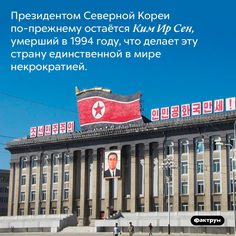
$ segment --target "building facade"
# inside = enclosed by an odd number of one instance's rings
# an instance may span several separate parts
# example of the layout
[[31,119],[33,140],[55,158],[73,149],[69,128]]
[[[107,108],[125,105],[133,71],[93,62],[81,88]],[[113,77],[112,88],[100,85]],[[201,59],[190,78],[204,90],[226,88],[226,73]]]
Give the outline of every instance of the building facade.
[[0,170],[0,216],[5,216],[7,215],[8,207],[8,200],[9,182],[9,177],[10,171],[8,170]]
[[[11,153],[8,216],[71,213],[78,215],[78,225],[93,225],[95,220],[112,217],[116,212],[168,212],[168,189],[170,189],[170,207],[172,212],[214,212],[218,211],[225,212],[232,211],[234,178],[233,172],[236,168],[236,163],[234,159],[234,123],[236,119],[236,112],[228,112],[222,114],[158,122],[126,123],[118,125],[101,127],[74,133],[33,138],[24,138],[11,141],[6,147]],[[104,175],[106,160],[105,153],[112,150],[120,151],[120,162],[121,176],[117,178],[105,179]]]

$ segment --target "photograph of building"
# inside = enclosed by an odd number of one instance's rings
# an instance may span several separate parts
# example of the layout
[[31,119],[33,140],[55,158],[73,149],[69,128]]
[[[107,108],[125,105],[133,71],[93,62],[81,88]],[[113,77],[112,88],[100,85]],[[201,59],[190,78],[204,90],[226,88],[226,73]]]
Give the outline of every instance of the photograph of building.
[[[32,138],[28,137],[16,139],[8,143],[6,148],[11,154],[9,191],[8,216],[33,215],[76,214],[78,226],[92,226],[101,225],[106,226],[106,220],[114,218],[119,213],[139,224],[138,218],[146,217],[145,225],[153,221],[153,227],[166,227],[168,207],[168,195],[172,222],[174,226],[191,227],[190,218],[197,214],[219,214],[225,216],[225,227],[233,227],[233,196],[235,183],[234,172],[236,168],[235,151],[235,127],[236,115],[235,111],[199,116],[151,122],[141,114],[140,98],[138,94],[130,96],[114,95],[110,90],[97,88],[83,91],[76,90],[79,109],[81,131]],[[119,161],[120,175],[116,178],[103,178],[106,164],[105,153],[113,151],[120,153]],[[173,217],[179,217],[178,223]]]

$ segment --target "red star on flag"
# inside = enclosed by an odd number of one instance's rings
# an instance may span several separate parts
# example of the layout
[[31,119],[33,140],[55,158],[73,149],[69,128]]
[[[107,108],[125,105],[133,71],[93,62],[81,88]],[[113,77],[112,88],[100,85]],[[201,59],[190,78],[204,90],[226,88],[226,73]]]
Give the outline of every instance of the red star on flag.
[[102,115],[102,110],[104,107],[105,106],[100,106],[100,104],[98,101],[97,106],[98,107],[94,107],[94,110],[96,110],[96,112],[95,116],[99,115],[98,114]]

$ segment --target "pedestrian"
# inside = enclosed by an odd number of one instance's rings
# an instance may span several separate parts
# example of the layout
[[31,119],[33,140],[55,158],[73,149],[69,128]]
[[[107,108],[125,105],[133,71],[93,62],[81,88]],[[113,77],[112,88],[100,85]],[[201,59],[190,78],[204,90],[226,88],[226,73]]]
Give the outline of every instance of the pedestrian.
[[152,235],[152,231],[153,227],[151,222],[149,225],[149,235]]
[[113,236],[119,236],[117,235],[121,234],[120,228],[118,227],[118,223],[116,223],[114,228],[113,231]]
[[133,227],[132,222],[129,222],[128,233],[129,231],[129,236],[133,236],[134,232],[134,225]]

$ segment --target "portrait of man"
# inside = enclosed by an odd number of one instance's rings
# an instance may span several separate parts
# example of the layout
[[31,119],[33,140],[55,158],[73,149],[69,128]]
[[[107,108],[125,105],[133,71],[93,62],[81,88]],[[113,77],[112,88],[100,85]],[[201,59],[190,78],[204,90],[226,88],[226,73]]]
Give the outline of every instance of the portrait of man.
[[120,151],[110,151],[105,153],[105,166],[104,177],[107,178],[112,178],[119,177],[121,176],[120,163]]

